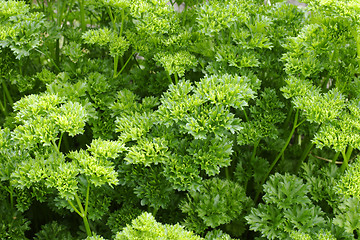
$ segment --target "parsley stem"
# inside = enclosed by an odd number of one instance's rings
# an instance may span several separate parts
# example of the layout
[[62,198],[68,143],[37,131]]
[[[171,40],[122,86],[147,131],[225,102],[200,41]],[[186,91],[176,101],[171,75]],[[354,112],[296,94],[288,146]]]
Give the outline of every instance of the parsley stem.
[[2,81],[3,89],[5,94],[8,101],[11,106],[13,105],[13,100],[9,91],[5,82],[6,81]]
[[357,58],[359,67],[358,72],[359,74],[360,72],[360,34],[358,34],[358,31],[355,31],[355,37],[357,49]]
[[86,214],[84,216],[84,211],[79,198],[78,198],[77,194],[75,194],[75,198],[77,202],[80,209],[80,210],[77,209],[72,202],[73,201],[67,200],[67,201],[69,204],[78,215],[82,217],[86,231],[88,236],[92,236],[92,234]]
[[175,80],[175,84],[178,84],[178,75],[176,74],[174,74]]
[[285,128],[290,124],[290,120],[293,115],[293,109],[291,106],[287,114],[287,117],[284,123],[283,128]]
[[57,148],[58,150],[58,152],[60,152],[60,148],[63,136],[64,132],[62,132],[60,136],[60,137]]
[[47,1],[47,9],[52,21],[55,22],[54,16],[53,5],[52,1],[47,0],[46,3]]
[[167,75],[166,73],[168,79],[171,85],[172,82],[173,84],[173,82],[169,73],[167,71]]
[[260,139],[258,139],[254,144],[253,150],[251,158],[251,160],[249,161],[253,162],[255,158],[256,154],[256,151],[258,146],[260,142]]
[[348,165],[349,160],[351,156],[352,150],[353,152],[353,147],[349,146],[347,151],[345,150],[341,151],[341,152],[343,156],[343,162],[340,169],[343,173],[345,171]]
[[55,62],[57,66],[60,65],[60,40],[58,39],[56,39],[55,44]]
[[116,75],[115,77],[116,77],[122,73],[122,72],[125,68],[131,59],[133,55],[133,54],[132,52],[126,62],[121,69]]
[[57,154],[61,154],[60,153],[58,146],[53,138],[51,141],[53,147]]
[[12,189],[11,184],[9,187],[5,187],[5,190],[9,192],[10,196],[9,195],[10,199],[10,206],[12,210],[14,205],[13,194],[13,187]]
[[299,171],[299,170],[301,167],[303,163],[309,154],[309,153],[314,146],[316,144],[312,143],[308,143],[306,147],[302,154],[300,159],[296,167],[296,172]]
[[117,54],[114,58],[113,73],[113,78],[115,78],[119,75],[117,73],[118,61],[119,57]]
[[153,216],[156,216],[157,212],[158,212],[159,208],[153,208],[150,206],[149,205],[147,211],[152,213]]
[[73,201],[68,200],[67,201],[69,204],[73,209],[79,216],[82,216],[81,212],[76,208],[72,202]]
[[86,197],[85,204],[85,214],[87,215],[88,208],[89,196],[90,188],[90,184],[88,180],[87,185]]
[[80,199],[76,193],[75,195],[75,199],[77,203],[81,214],[79,215],[82,217],[86,217],[86,215],[84,213],[84,209],[80,200]]
[[110,7],[109,5],[107,9],[108,9],[109,16],[113,25],[113,29],[115,32],[116,28],[115,19],[114,19],[111,8]]
[[39,50],[40,49],[34,48],[34,50],[42,54],[50,60],[53,64],[56,69],[60,72],[62,71],[60,69],[53,59],[46,54]]
[[[4,115],[5,117],[7,114],[7,112],[5,107],[3,103],[2,102],[1,100],[0,102],[0,108]],[[5,99],[4,97],[4,101],[5,103]]]
[[243,111],[246,121],[249,122],[249,119],[245,109],[243,109]]
[[84,217],[83,219],[86,231],[88,236],[92,236],[92,234],[89,223],[87,219],[87,217]]
[[340,154],[340,152],[336,152],[336,153],[333,158],[332,161],[333,164],[335,164],[337,159],[338,159],[338,158]]
[[[277,163],[278,161],[284,153],[291,140],[296,128],[304,122],[304,121],[305,120],[301,121],[298,125],[299,109],[297,109],[292,129],[287,140],[285,144],[275,159],[272,163],[264,178],[262,180],[260,186],[262,186],[265,182],[269,176],[271,172]],[[258,190],[255,196],[255,202],[258,202],[259,197],[261,192],[261,190]]]
[[229,169],[230,166],[226,166],[228,167],[225,167],[225,173],[226,179],[230,180],[230,176]]
[[[87,213],[84,209],[80,200],[77,194],[75,194],[75,198],[79,207],[81,213],[80,216],[82,217],[85,227],[86,231],[88,236],[92,236],[92,233],[90,228],[89,223],[87,219]],[[87,191],[86,201],[88,201],[88,188]],[[85,207],[87,211],[87,207],[85,205]],[[88,203],[84,204],[87,205],[87,204]]]
[[36,4],[39,6],[41,6],[42,10],[42,12],[45,12],[45,8],[44,7],[45,3],[44,2],[46,1],[42,1],[36,0]]
[[123,29],[125,17],[124,10],[122,7],[121,14],[121,23],[119,36],[122,36]]
[[85,31],[86,29],[85,16],[84,1],[85,0],[79,0],[80,10],[80,17],[81,27],[82,31]]
[[[300,160],[296,167],[296,172],[298,172],[301,167],[302,164],[305,160],[309,154],[311,150],[315,145],[315,143],[309,143],[312,141],[307,141],[307,145],[301,156]],[[322,124],[322,122],[317,128],[316,132],[318,132]],[[299,124],[298,125],[298,126],[304,122],[305,120],[305,119]]]
[[154,208],[153,213],[152,211],[153,216],[156,216],[157,212],[158,212],[159,208]]

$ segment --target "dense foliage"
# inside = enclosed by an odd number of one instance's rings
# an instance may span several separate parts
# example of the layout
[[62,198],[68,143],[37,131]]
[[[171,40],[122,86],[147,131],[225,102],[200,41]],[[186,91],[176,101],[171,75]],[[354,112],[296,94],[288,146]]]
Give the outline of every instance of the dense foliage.
[[239,0],[44,0],[0,0],[0,239],[175,239],[294,239],[358,239],[360,232],[360,160],[357,156],[360,149],[360,3],[356,0],[306,0],[300,6],[281,1]]

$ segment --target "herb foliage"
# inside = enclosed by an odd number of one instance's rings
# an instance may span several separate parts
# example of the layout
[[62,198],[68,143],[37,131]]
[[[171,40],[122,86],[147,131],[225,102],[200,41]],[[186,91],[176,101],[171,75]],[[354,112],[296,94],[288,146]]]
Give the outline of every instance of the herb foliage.
[[356,0],[304,0],[305,8],[283,1],[233,0],[185,1],[171,0],[96,0],[28,1],[0,0],[0,239],[301,239],[357,239],[360,233],[359,216],[360,209],[359,168],[360,131],[360,3]]

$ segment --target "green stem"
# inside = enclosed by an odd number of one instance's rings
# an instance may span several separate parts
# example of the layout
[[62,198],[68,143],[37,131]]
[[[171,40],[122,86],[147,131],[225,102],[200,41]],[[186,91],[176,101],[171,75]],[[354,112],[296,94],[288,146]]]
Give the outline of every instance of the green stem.
[[283,128],[287,128],[290,123],[292,116],[293,112],[293,108],[291,106],[290,109],[288,112],[287,117],[285,121],[283,126],[285,127]]
[[88,180],[87,183],[87,189],[86,193],[85,208],[85,213],[87,216],[88,208],[89,198],[90,188],[90,184]]
[[301,157],[299,162],[296,167],[296,172],[298,172],[302,165],[305,160],[309,154],[311,150],[314,146],[316,144],[312,143],[311,144],[307,144],[307,146],[303,152],[303,153]]
[[341,153],[343,157],[343,162],[341,166],[340,171],[344,171],[348,162],[347,155],[346,157],[346,152],[345,151],[341,151]]
[[133,57],[134,61],[139,69],[141,69],[141,67],[137,59],[136,58],[136,57],[133,53]]
[[348,150],[346,155],[347,155],[348,160],[350,160],[351,155],[353,150],[353,147],[349,146]]
[[358,72],[360,75],[360,34],[356,33],[359,31],[360,31],[360,30],[356,31],[355,32],[355,37],[357,48],[357,58],[359,67]]
[[[253,165],[253,161],[254,161],[256,156],[256,152],[260,142],[260,139],[258,139],[254,144],[254,146],[250,161]],[[247,177],[244,183],[244,189],[246,193],[247,188],[248,190],[249,180],[250,178]],[[251,175],[253,175],[254,171],[255,170],[251,170]]]
[[173,83],[172,79],[171,78],[171,77],[167,71],[166,73],[168,74],[166,74],[168,79],[170,83]]
[[[92,234],[89,223],[87,219],[87,213],[84,209],[79,198],[77,194],[75,194],[75,198],[78,205],[81,213],[80,216],[82,217],[85,227],[86,231],[88,236],[92,236]],[[86,197],[88,202],[88,195]]]
[[153,208],[149,206],[148,205],[147,211],[153,213],[151,214],[155,217],[159,209],[160,208]]
[[67,200],[67,201],[69,204],[73,209],[79,216],[82,216],[81,212],[78,210],[70,200]]
[[58,71],[59,72],[61,72],[60,68],[58,66],[53,59],[46,54],[41,51],[40,50],[35,48],[34,50],[42,54],[48,58],[53,64],[54,66]]
[[5,189],[9,192],[10,196],[10,206],[12,210],[14,205],[13,194],[13,189],[10,185],[9,187],[5,187]]
[[343,171],[341,172],[345,171],[348,165],[349,160],[351,156],[352,150],[353,152],[353,147],[349,146],[347,151],[344,150],[342,151],[341,152],[343,156],[343,161],[342,165],[340,169],[340,171]]
[[[269,176],[271,172],[277,163],[278,161],[284,153],[286,149],[289,144],[294,133],[296,128],[303,123],[303,121],[298,124],[298,122],[297,124],[299,114],[299,110],[297,109],[292,129],[287,140],[285,144],[275,159],[272,163],[264,178],[262,180],[260,186],[262,186],[265,182]],[[261,190],[258,190],[255,196],[255,202],[257,202],[261,192]]]
[[115,78],[119,75],[117,73],[118,63],[119,57],[117,54],[114,58],[113,71],[113,78]]
[[[296,172],[298,172],[302,165],[305,160],[309,154],[311,150],[315,145],[314,143],[309,143],[311,142],[307,141],[307,145],[305,149],[306,150],[304,150],[299,162],[296,167]],[[322,124],[322,123],[317,127],[316,132],[318,132]]]
[[128,58],[126,62],[121,69],[116,75],[115,77],[116,77],[122,73],[122,72],[130,61],[133,55],[133,54],[132,52],[129,58]]
[[225,175],[227,180],[230,180],[230,176],[229,169],[230,166],[229,166],[225,168]]
[[92,234],[89,223],[87,217],[83,217],[83,221],[85,226],[86,232],[89,237],[93,235]]
[[81,213],[80,216],[82,217],[86,217],[85,212],[80,199],[76,193],[75,195],[75,199],[78,205],[79,209]]
[[57,148],[58,150],[58,152],[60,152],[60,148],[64,133],[63,131],[60,136],[60,137]]
[[123,29],[125,17],[124,9],[122,9],[121,12],[121,23],[119,36],[122,36]]
[[36,0],[36,4],[39,6],[41,6],[42,10],[42,12],[45,12],[44,7],[44,1],[42,1]]
[[[68,22],[68,18],[71,12],[72,11],[67,11],[65,17],[63,19],[65,23]],[[68,9],[71,9],[73,7],[74,1],[75,0],[71,0],[68,6]],[[62,27],[66,26],[66,24],[62,24],[64,25]]]
[[249,122],[249,119],[245,110],[244,108],[243,111],[246,121]]
[[338,158],[340,154],[340,152],[336,152],[336,154],[334,156],[332,160],[332,164],[335,164],[337,159],[338,159]]
[[58,147],[58,144],[56,144],[55,140],[51,140],[52,145],[55,150],[59,155],[60,153],[60,151]]
[[61,28],[62,22],[63,20],[62,15],[63,17],[64,8],[64,4],[66,7],[66,3],[65,3],[62,1],[57,1],[57,10],[56,8],[57,12],[56,10],[57,14],[57,23],[60,30]]
[[58,67],[60,64],[59,65],[60,61],[60,39],[56,39],[55,46],[55,62]]
[[47,2],[47,7],[50,17],[54,23],[54,16],[53,5],[51,0],[49,1],[50,0],[45,1]]
[[175,78],[175,84],[178,84],[178,76],[175,72],[174,76]]
[[113,27],[114,32],[116,29],[115,19],[114,19],[111,8],[109,7],[107,8],[109,15],[109,16],[111,20]]
[[84,4],[84,0],[79,0],[80,10],[80,15],[81,27],[82,31],[85,31],[86,30],[85,15]]
[[[5,117],[7,114],[7,112],[5,106],[0,99],[0,108],[4,115]],[[4,104],[5,102],[5,95],[4,97]]]
[[[122,36],[124,26],[125,14],[123,7],[121,10],[121,22],[119,36]],[[121,65],[124,65],[123,60],[123,58],[120,58],[120,61]]]
[[182,20],[183,27],[185,25],[187,17],[187,6],[185,2],[184,5],[184,9],[182,14],[183,18],[183,22]]
[[11,106],[13,105],[13,100],[9,91],[5,82],[6,81],[2,81],[3,89],[5,94],[8,101]]
[[260,139],[258,139],[254,144],[254,146],[251,158],[251,162],[253,162],[255,158],[256,154],[256,151],[258,146],[260,142]]
[[156,216],[157,212],[158,212],[159,208],[154,208],[152,215],[155,216]]

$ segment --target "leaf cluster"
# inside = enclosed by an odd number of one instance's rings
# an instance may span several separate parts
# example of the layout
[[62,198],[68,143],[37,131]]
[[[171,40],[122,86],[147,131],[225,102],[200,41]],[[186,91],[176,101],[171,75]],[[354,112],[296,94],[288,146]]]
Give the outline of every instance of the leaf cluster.
[[229,239],[236,237],[243,239],[355,239],[359,233],[358,202],[358,161],[352,162],[359,150],[359,62],[360,50],[359,3],[354,0],[305,0],[302,8],[283,0],[270,1],[218,0],[204,1],[184,0],[98,0],[28,1],[0,0],[0,217],[0,238],[20,239]]
[[250,224],[250,229],[260,232],[262,236],[271,239],[285,239],[290,237],[292,232],[298,230],[308,234],[312,234],[318,231],[325,226],[326,222],[323,216],[324,214],[322,210],[312,202],[308,195],[309,191],[309,185],[304,184],[303,180],[293,175],[288,174],[282,175],[277,173],[271,176],[264,186],[264,191],[265,193],[263,197],[264,203],[260,203],[256,208],[252,208],[251,214],[246,217],[247,222]]

